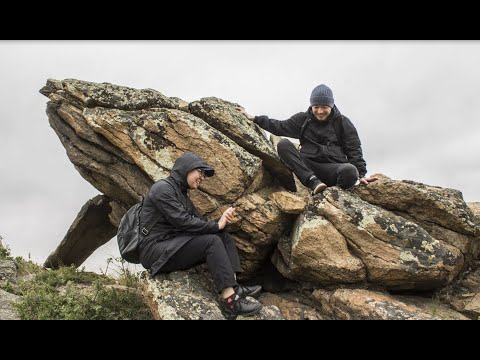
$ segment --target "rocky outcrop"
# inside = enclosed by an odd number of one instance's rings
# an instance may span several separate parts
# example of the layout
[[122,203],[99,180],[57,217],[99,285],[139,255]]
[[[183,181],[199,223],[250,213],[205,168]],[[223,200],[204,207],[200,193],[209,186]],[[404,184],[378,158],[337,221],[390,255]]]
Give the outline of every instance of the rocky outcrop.
[[478,258],[480,238],[480,224],[471,209],[464,201],[460,191],[452,189],[446,189],[405,180],[401,181],[396,181],[380,174],[381,181],[376,182],[366,187],[359,187],[356,192],[361,198],[373,204],[379,205],[419,224],[436,239],[446,242],[459,249],[467,259]]
[[280,160],[275,149],[267,139],[264,131],[249,120],[242,114],[234,109],[240,105],[212,97],[209,97],[190,103],[189,108],[192,114],[204,120],[213,127],[219,130],[243,148],[262,159],[264,167],[276,176],[285,188],[292,191],[296,191],[296,186],[291,171]]
[[20,320],[20,316],[16,310],[14,304],[19,301],[19,296],[12,294],[0,289],[0,320]]
[[277,307],[280,311],[283,317],[287,320],[324,320],[329,318],[324,316],[318,309],[316,309],[311,299],[299,294],[291,293],[278,294],[264,293],[259,299],[263,305]]
[[471,202],[466,204],[468,205],[468,206],[476,218],[477,224],[480,224],[480,202]]
[[438,292],[438,297],[444,302],[450,305],[452,308],[469,316],[473,319],[480,319],[480,267],[475,270],[468,270],[459,280]]
[[317,290],[313,292],[313,297],[322,308],[322,312],[329,313],[334,319],[349,320],[433,320],[437,319],[462,320],[469,319],[459,313],[454,311],[443,305],[427,300],[402,298],[398,299],[390,295],[378,292],[359,289],[338,289],[334,291],[322,290]]
[[[475,217],[476,221],[478,227],[480,227],[480,203],[478,202],[470,202],[472,203],[468,203],[468,205]],[[480,235],[478,236],[477,237],[477,241],[473,244],[472,249],[472,253],[475,258],[478,259],[480,258]]]
[[[205,181],[199,191],[192,195],[193,201],[205,215],[215,217],[220,210],[237,202],[240,212],[246,215],[247,219],[239,219],[237,238],[250,240],[257,251],[250,268],[254,268],[265,259],[265,248],[271,249],[273,241],[288,223],[281,220],[286,216],[268,200],[259,200],[269,195],[256,194],[275,183],[275,166],[285,173],[285,167],[281,165],[270,143],[259,136],[263,134],[255,125],[246,135],[256,139],[257,145],[246,149],[204,120],[188,112],[184,103],[178,99],[171,99],[153,90],[138,90],[107,84],[97,84],[73,80],[49,80],[41,92],[50,98],[47,110],[50,122],[66,149],[68,156],[82,176],[113,202],[111,207],[118,210],[110,219],[116,226],[123,212],[140,199],[154,182],[167,176],[177,157],[187,151],[194,151],[216,169],[216,176]],[[219,119],[225,119],[232,111],[232,105],[226,102],[223,106],[217,105],[215,112]],[[243,209],[241,205],[250,202],[252,197],[256,203],[266,203],[259,212]],[[262,165],[262,159],[255,155],[267,150],[270,163],[279,165],[270,167],[271,174]],[[211,101],[204,101],[190,108],[205,112]],[[98,244],[105,240],[94,236],[89,240]],[[77,266],[84,260],[74,255]],[[62,246],[71,247],[69,237]],[[208,111],[210,122],[215,115]],[[271,233],[265,234],[264,224]],[[227,126],[224,131],[231,135]],[[242,228],[250,228],[247,233]],[[259,232],[250,232],[257,228]],[[63,262],[66,256],[60,256]],[[53,257],[60,257],[54,252]]]
[[[277,136],[267,140],[264,131],[235,110],[237,104],[211,97],[188,103],[178,98],[168,97],[153,89],[139,90],[105,83],[101,84],[69,79],[63,81],[49,80],[41,93],[48,97],[47,113],[50,123],[66,150],[67,155],[81,175],[104,195],[84,207],[60,246],[46,261],[52,267],[61,263],[79,265],[99,246],[113,236],[121,218],[128,208],[140,199],[154,182],[168,175],[177,157],[187,151],[195,152],[215,168],[217,175],[204,181],[198,191],[191,192],[190,196],[202,214],[217,219],[225,209],[232,205],[237,208],[235,220],[227,229],[236,241],[241,256],[242,280],[261,274],[267,262],[271,261],[284,277],[310,288],[347,284],[352,287],[379,287],[386,290],[436,290],[458,279],[480,254],[480,224],[458,190],[440,188],[410,181],[397,181],[381,175],[379,181],[347,191],[334,187],[312,198],[307,190],[279,159],[276,153]],[[215,306],[203,309],[205,316],[217,317]],[[201,316],[176,314],[184,318]],[[183,303],[201,302],[196,298]],[[167,277],[159,283],[169,284]],[[328,304],[330,298],[322,297]]]
[[304,198],[301,197],[286,191],[281,191],[277,192],[273,192],[270,196],[275,204],[282,212],[292,214],[299,214],[303,213],[307,205],[307,203]]
[[291,224],[291,220],[288,214],[282,212],[270,198],[271,189],[267,188],[256,193],[250,194],[240,199],[234,204],[236,208],[236,218],[232,224],[227,227],[227,231],[233,232],[241,258],[241,267],[248,275],[256,272],[271,252],[282,234],[288,229]]
[[461,192],[457,190],[435,187],[412,181],[396,181],[378,173],[381,180],[368,186],[358,187],[356,193],[363,199],[372,204],[379,205],[389,210],[393,210],[404,211],[414,218],[434,223],[448,229],[467,235],[476,235],[479,230],[473,219],[473,213],[464,201]]
[[44,266],[51,268],[57,268],[61,266],[80,265],[99,247],[109,241],[116,233],[117,229],[112,223],[109,217],[113,209],[110,204],[111,200],[103,196],[96,196],[84,205],[62,241],[57,248],[46,260]]
[[[17,266],[15,262],[11,260],[0,260],[0,287],[2,287],[8,284],[9,283],[16,283],[17,275]],[[0,246],[1,248],[1,243]]]
[[[19,301],[19,296],[7,292],[2,289],[17,283],[17,279],[18,271],[17,266],[15,262],[11,260],[2,260],[0,257],[0,320],[20,320],[19,314],[15,308],[15,303]],[[6,248],[4,248],[0,238],[0,254],[8,253]]]
[[[316,212],[315,206],[310,206],[305,213],[299,216],[295,224],[290,238],[283,237],[279,243],[278,248],[281,255],[273,258],[274,263],[282,274],[288,278],[312,282],[321,284],[364,282],[366,275],[365,266],[359,259],[350,254],[345,237],[336,229],[334,225]],[[280,265],[282,261],[286,265]]]
[[[221,298],[217,296],[211,278],[206,270],[202,267],[198,267],[187,271],[181,271],[157,275],[154,280],[145,273],[143,277],[143,281],[144,293],[151,310],[156,320],[218,320],[233,319],[230,315],[224,312],[221,305]],[[263,307],[259,313],[248,319],[261,320],[282,320],[283,318],[278,308],[272,305]],[[234,318],[241,321],[243,316],[239,316]],[[255,302],[256,300],[248,297],[248,301]]]
[[353,253],[361,259],[367,270],[369,282],[380,284],[392,288],[402,289],[413,288],[424,289],[440,287],[453,279],[463,268],[464,260],[460,251],[456,248],[439,240],[432,238],[425,230],[415,223],[408,221],[392,212],[364,201],[351,193],[335,188],[325,191],[323,198],[316,199],[313,205],[321,215],[328,219],[343,236],[347,239]]

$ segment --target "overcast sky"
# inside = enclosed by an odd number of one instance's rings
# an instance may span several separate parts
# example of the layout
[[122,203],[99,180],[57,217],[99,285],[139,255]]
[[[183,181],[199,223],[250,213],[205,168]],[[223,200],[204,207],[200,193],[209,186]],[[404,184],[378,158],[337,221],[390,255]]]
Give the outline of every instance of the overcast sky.
[[[461,190],[466,201],[480,201],[480,175],[478,157],[480,153],[480,42],[323,41],[227,42],[170,41],[130,42],[0,42],[0,233],[15,255],[22,255],[41,264],[60,242],[86,200],[96,196],[99,192],[79,175],[69,160],[58,138],[49,126],[45,111],[47,99],[38,92],[48,78],[60,79],[73,78],[96,82],[109,82],[136,88],[153,88],[168,96],[176,96],[188,101],[213,96],[240,103],[252,114],[264,114],[279,119],[288,119],[292,114],[307,110],[311,89],[323,82],[332,88],[336,105],[355,125],[360,135],[369,174],[382,173],[394,179],[409,179],[433,185]],[[108,256],[119,256],[115,238],[93,255],[85,264],[88,270],[104,269]]]

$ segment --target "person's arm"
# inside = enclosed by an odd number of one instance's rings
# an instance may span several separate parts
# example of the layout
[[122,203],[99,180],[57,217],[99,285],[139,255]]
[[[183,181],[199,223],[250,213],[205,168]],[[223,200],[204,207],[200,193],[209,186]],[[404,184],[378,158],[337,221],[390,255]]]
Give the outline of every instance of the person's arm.
[[244,108],[237,108],[237,110],[244,114],[247,118],[255,123],[265,130],[273,134],[278,136],[282,136],[299,139],[302,125],[305,120],[305,116],[304,113],[299,113],[293,116],[287,120],[280,120],[272,119],[265,115],[259,116],[252,116],[246,112]]
[[343,148],[348,159],[350,163],[354,165],[358,169],[360,179],[364,178],[367,172],[366,163],[363,157],[362,149],[360,140],[356,129],[349,119],[342,115],[343,139]]
[[170,185],[166,184],[158,189],[155,193],[151,194],[157,208],[175,228],[185,232],[190,232],[202,234],[216,233],[220,231],[219,224],[215,221],[202,218],[189,214],[177,198],[175,190]]

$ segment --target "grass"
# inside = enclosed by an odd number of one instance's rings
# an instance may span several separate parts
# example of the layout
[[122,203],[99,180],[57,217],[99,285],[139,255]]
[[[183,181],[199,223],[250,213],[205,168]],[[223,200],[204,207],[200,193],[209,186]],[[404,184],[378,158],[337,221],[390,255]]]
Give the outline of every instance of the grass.
[[22,297],[17,305],[17,309],[21,318],[27,320],[112,320],[133,319],[144,320],[151,319],[151,314],[138,292],[134,291],[121,290],[108,286],[114,284],[115,280],[104,276],[79,270],[72,266],[44,272],[37,274],[35,281],[20,285]]
[[107,258],[107,265],[105,271],[102,273],[107,277],[109,270],[113,271],[113,276],[116,280],[118,284],[127,287],[138,288],[139,280],[138,274],[135,270],[135,266],[130,264],[120,257],[116,258]]
[[152,319],[151,313],[143,300],[139,290],[139,279],[136,273],[122,259],[108,259],[107,266],[115,267],[116,278],[106,276],[107,269],[103,275],[87,272],[83,269],[77,269],[73,266],[60,268],[56,270],[47,270],[29,260],[19,257],[13,258],[8,247],[0,247],[0,260],[14,260],[18,267],[19,280],[16,285],[8,283],[3,286],[4,290],[21,296],[19,301],[15,306],[21,319],[28,320],[115,320],[132,319],[145,320]]
[[0,260],[14,260],[11,254],[10,250],[8,246],[2,246],[2,241],[3,239],[1,235],[0,237]]

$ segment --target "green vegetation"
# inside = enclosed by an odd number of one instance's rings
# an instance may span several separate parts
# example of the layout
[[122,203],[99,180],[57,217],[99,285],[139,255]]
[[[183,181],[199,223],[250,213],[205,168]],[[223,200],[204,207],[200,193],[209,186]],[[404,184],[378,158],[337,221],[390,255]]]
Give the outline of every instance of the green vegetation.
[[[107,269],[103,275],[87,272],[83,269],[77,269],[73,266],[65,267],[55,270],[47,270],[30,260],[26,260],[20,257],[13,258],[7,246],[0,246],[0,260],[14,260],[18,267],[18,278],[16,284],[8,283],[2,286],[2,290],[22,296],[15,306],[21,318],[25,320],[109,320],[132,319],[145,320],[152,319],[151,313],[142,298],[138,276],[123,259],[107,259]],[[106,275],[109,265],[116,273],[115,279]]]
[[2,241],[3,239],[1,235],[0,238],[0,260],[14,260],[11,255],[9,247],[4,245],[3,247],[2,245]]
[[109,270],[109,267],[112,266],[112,270],[114,273],[114,277],[119,285],[125,286],[127,287],[138,288],[138,274],[132,269],[130,264],[120,257],[118,258],[107,258],[107,267],[103,273],[106,277]]
[[72,266],[43,272],[36,275],[35,281],[22,284],[21,288],[22,298],[17,307],[21,318],[31,320],[110,320],[133,319],[143,320],[151,319],[151,315],[138,290],[138,279],[128,288],[119,288],[114,286],[115,280],[104,276],[79,270]]

